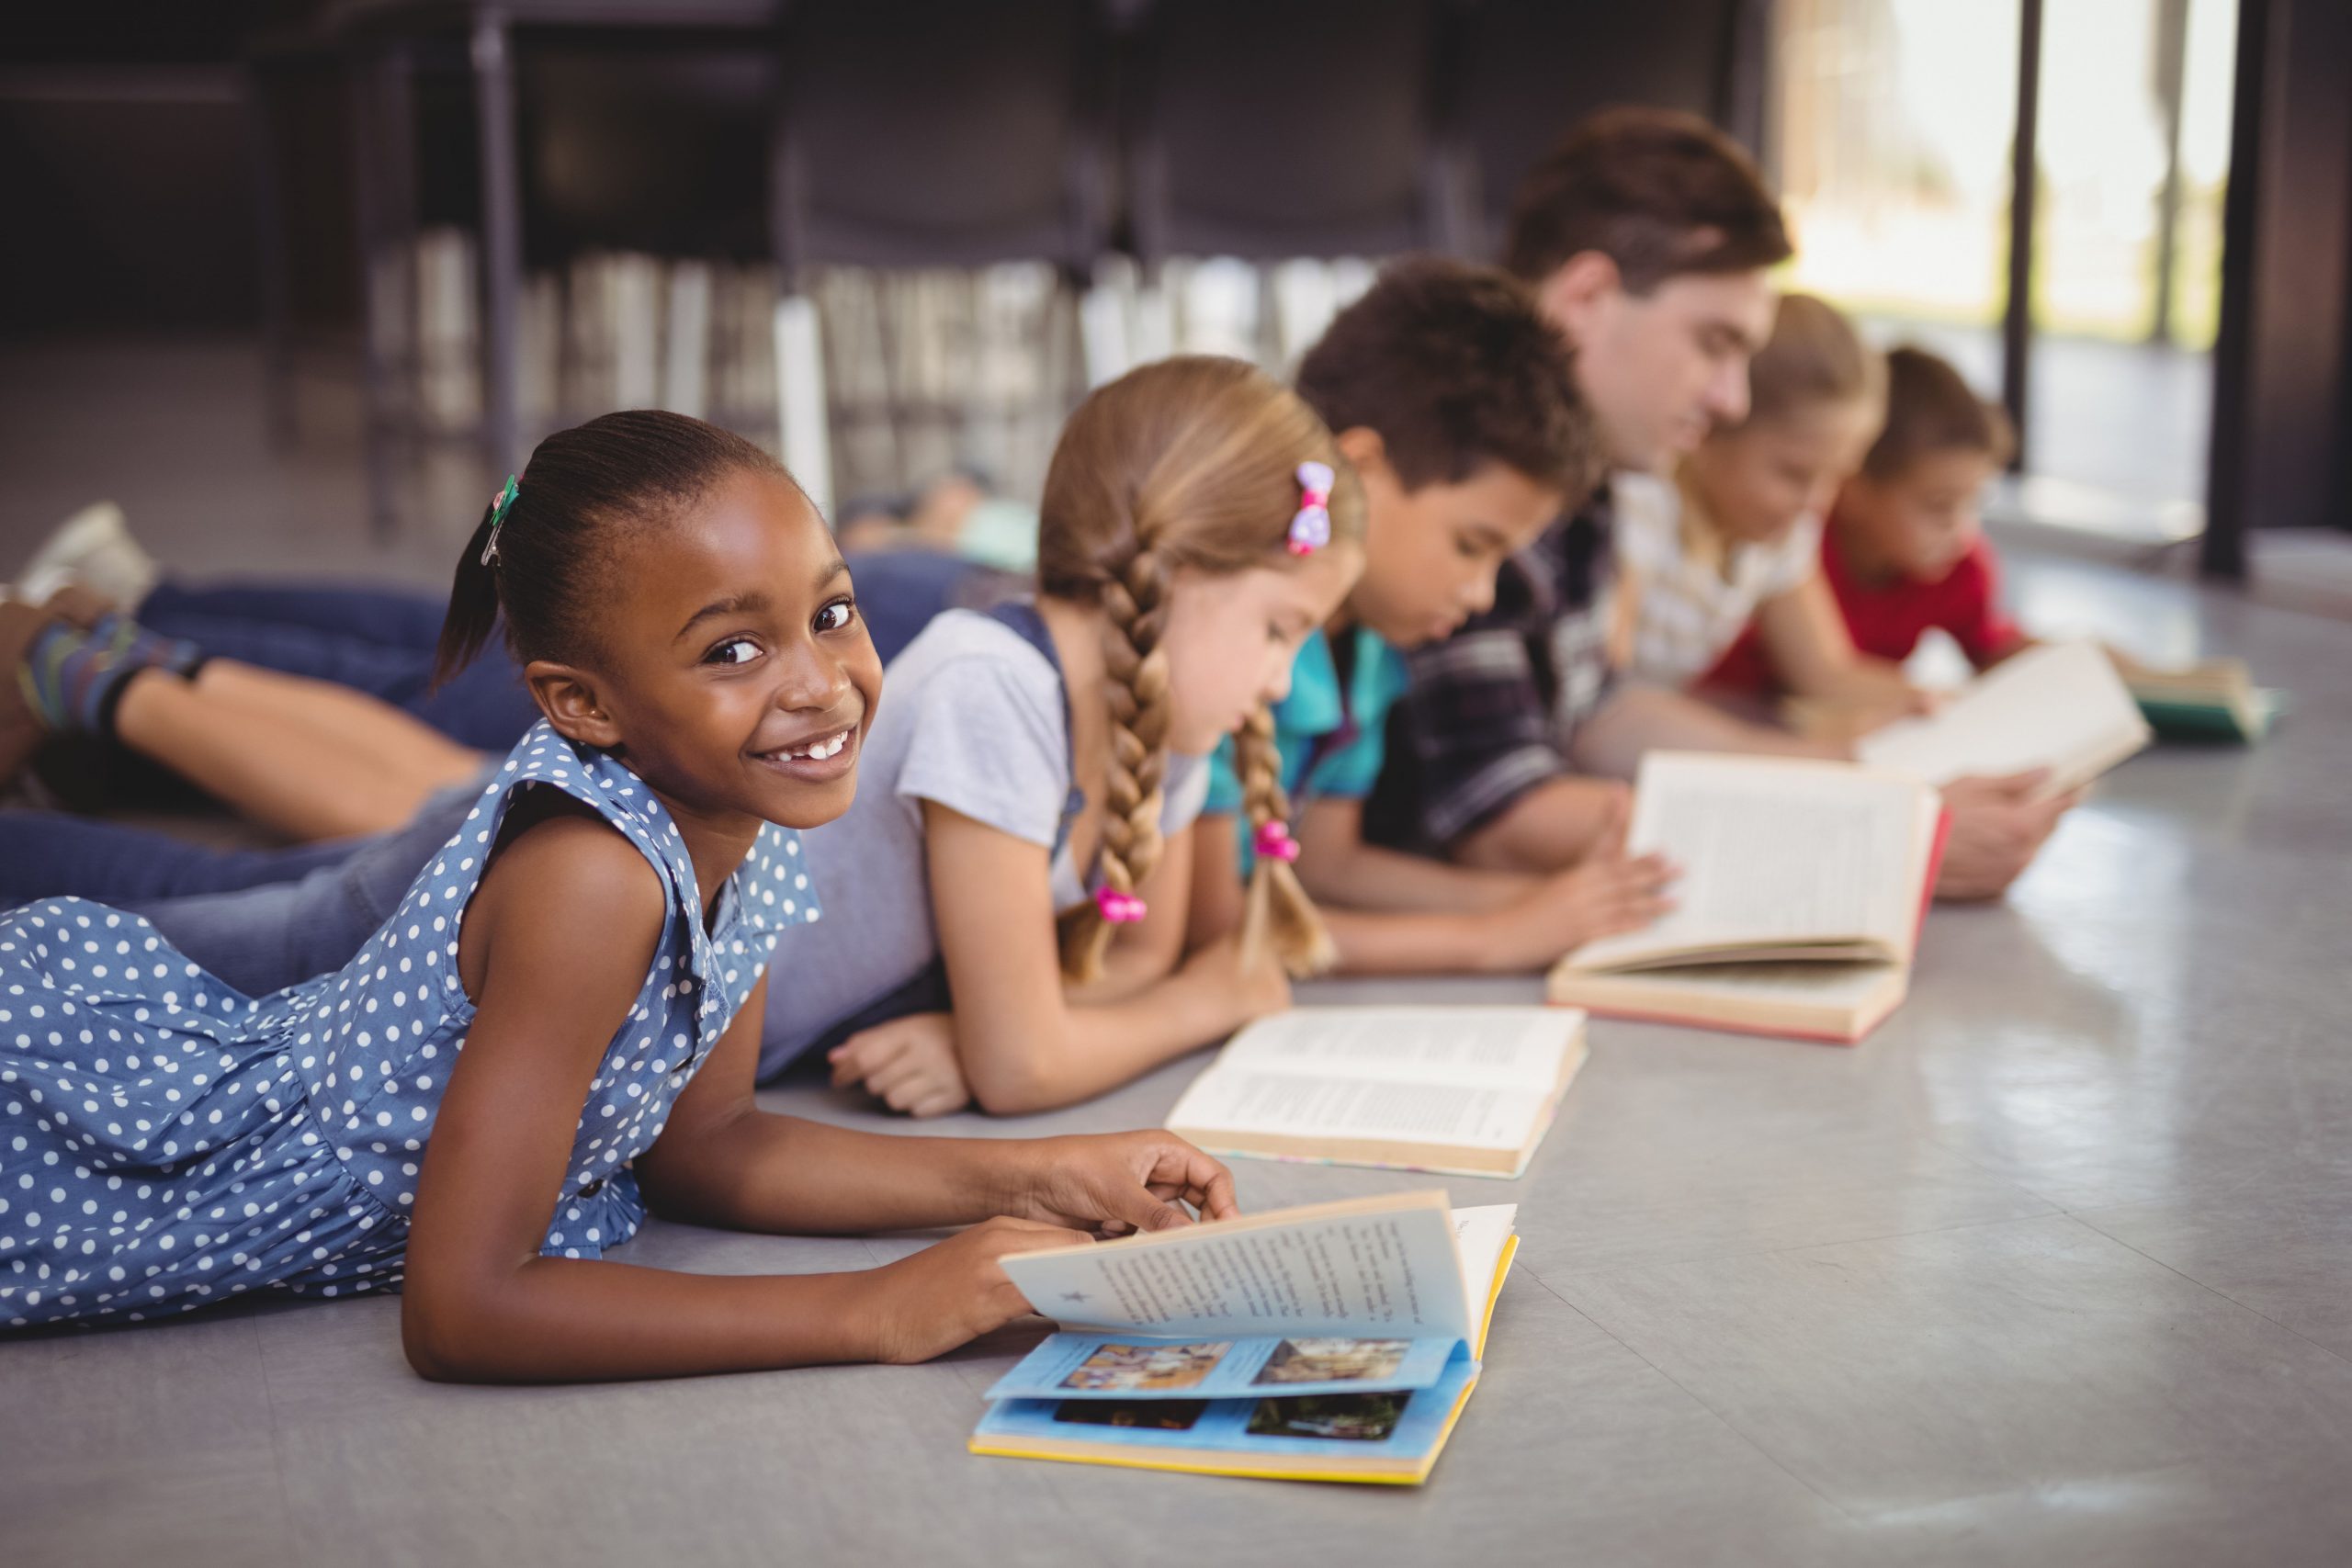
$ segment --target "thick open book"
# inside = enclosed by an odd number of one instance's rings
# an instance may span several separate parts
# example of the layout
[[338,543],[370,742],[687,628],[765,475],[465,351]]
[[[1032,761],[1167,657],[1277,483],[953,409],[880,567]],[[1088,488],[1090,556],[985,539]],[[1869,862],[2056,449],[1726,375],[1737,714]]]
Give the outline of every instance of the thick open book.
[[1674,908],[1648,928],[1588,942],[1555,964],[1546,986],[1552,1000],[1603,1013],[1849,1043],[1860,1039],[1893,1010],[1905,996],[1917,938],[1941,852],[1944,815],[1935,791],[1912,775],[1840,762],[1655,751],[1640,765],[1627,843],[1634,855],[1661,851],[1682,868]]
[[2126,674],[2125,682],[2142,715],[2156,734],[2166,739],[2255,741],[2261,739],[2285,703],[2283,693],[2256,686],[2244,660],[2224,658],[2177,669],[2134,668]]
[[1169,1117],[1168,1128],[1216,1154],[1512,1178],[1524,1169],[1586,1054],[1583,1014],[1560,1009],[1498,1007],[1333,1007],[1298,1009],[1260,1021],[1239,1032],[1182,1097]]
[[1270,1478],[1415,1484],[1426,1479],[1476,1382],[1491,1311],[1516,1247],[1513,1204],[1454,1210],[1434,1190],[1295,1208],[1232,1221],[1005,1258],[1005,1272],[1038,1310],[1065,1325],[989,1391],[989,1408],[968,1444],[974,1453]]
[[2039,767],[2051,769],[2048,794],[2063,793],[2086,784],[2150,744],[2152,732],[2106,651],[2094,643],[2065,643],[2033,648],[2006,660],[1965,687],[1934,716],[1902,719],[1862,738],[1856,745],[1857,759],[1870,765],[1912,773],[1939,786],[1964,775],[2003,775]]

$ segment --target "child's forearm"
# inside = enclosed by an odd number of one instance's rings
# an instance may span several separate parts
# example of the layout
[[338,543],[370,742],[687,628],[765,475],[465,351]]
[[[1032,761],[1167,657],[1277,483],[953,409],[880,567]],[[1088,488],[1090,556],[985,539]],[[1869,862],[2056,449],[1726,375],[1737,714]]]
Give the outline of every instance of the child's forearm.
[[1496,909],[1528,892],[1532,879],[1524,874],[1450,863],[1358,841],[1340,848],[1310,841],[1296,866],[1303,885],[1320,907],[1399,913],[1466,914]]
[[1903,703],[1908,701],[1913,690],[1898,664],[1860,655],[1842,663],[1825,664],[1792,681],[1791,690],[1799,696],[1834,703],[1865,705]]
[[984,1110],[996,1114],[1024,1114],[1076,1103],[1114,1089],[1169,1061],[1225,1037],[1253,1014],[1237,990],[1209,969],[1191,965],[1129,997],[1098,1005],[1064,1005],[1058,1025],[1029,1030],[957,1015],[959,1049],[973,1098]]
[[413,1280],[402,1304],[402,1336],[409,1359],[419,1373],[435,1381],[529,1382],[679,1376],[875,1359],[871,1313],[864,1304],[875,1283],[860,1273],[775,1277],[691,1275],[602,1261],[535,1257],[496,1281],[423,1286]]
[[1619,692],[1577,731],[1572,758],[1585,772],[1630,780],[1636,773],[1641,756],[1650,750],[1686,750],[1844,759],[1847,750],[1835,745],[1804,740],[1785,731],[1747,723],[1692,697],[1655,687],[1633,686]]
[[1484,972],[1496,966],[1492,916],[1481,913],[1404,913],[1327,908],[1321,912],[1339,955],[1337,967],[1340,973],[1356,975],[1461,974]]
[[967,1224],[1016,1209],[1025,1180],[1025,1142],[908,1136],[858,1131],[783,1115],[748,1111],[719,1126],[697,1129],[691,1151],[657,1150],[639,1165],[640,1186],[648,1201],[666,1217],[717,1227],[775,1234],[849,1234]]

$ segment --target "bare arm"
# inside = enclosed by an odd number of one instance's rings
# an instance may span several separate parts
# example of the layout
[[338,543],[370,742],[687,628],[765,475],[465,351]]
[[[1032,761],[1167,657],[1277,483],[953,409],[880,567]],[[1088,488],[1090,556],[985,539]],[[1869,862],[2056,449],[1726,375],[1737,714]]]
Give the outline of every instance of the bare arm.
[[995,1260],[1005,1253],[1068,1243],[1071,1223],[1160,1227],[1185,1220],[1173,1202],[1193,1200],[1205,1213],[1233,1213],[1229,1179],[1213,1160],[1164,1134],[983,1145],[865,1136],[762,1114],[750,1106],[762,997],[756,994],[679,1101],[661,1139],[639,1165],[655,1203],[707,1220],[813,1228],[956,1222],[999,1205],[1013,1211],[895,1264],[854,1273],[789,1277],[689,1276],[609,1261],[544,1258],[537,1253],[564,1178],[580,1105],[659,942],[664,897],[637,852],[597,822],[560,817],[528,829],[500,854],[465,917],[460,964],[481,1003],[449,1083],[424,1160],[407,1258],[401,1331],[412,1363],[427,1377],[477,1381],[549,1381],[672,1375],[857,1359],[914,1359],[935,1354],[1027,1311]]
[[1755,615],[1758,634],[1773,666],[1790,690],[1800,696],[1844,704],[1900,708],[1912,703],[1917,695],[1897,664],[1862,655],[1855,647],[1834,595],[1817,569],[1801,585],[1761,602]]
[[[1047,852],[933,801],[924,803],[933,906],[955,1003],[956,1046],[973,1097],[983,1108],[1001,1114],[1029,1111],[1083,1100],[1226,1034],[1248,1019],[1287,1004],[1287,985],[1271,961],[1244,975],[1225,948],[1211,948],[1170,974],[1112,999],[1091,1002],[1066,994],[1057,956]],[[1180,936],[1185,924],[1181,909],[1167,912]]]
[[1539,784],[1465,836],[1453,849],[1454,859],[1466,865],[1539,874],[1566,868],[1587,859],[1625,825],[1631,806],[1627,785],[1616,780],[1559,775]]
[[1361,910],[1455,914],[1496,909],[1527,892],[1532,880],[1524,874],[1450,863],[1366,843],[1362,832],[1362,801],[1324,797],[1309,803],[1299,823],[1297,836],[1302,850],[1296,867],[1303,885],[1319,905]]
[[1324,799],[1310,804],[1301,822],[1299,871],[1319,905],[1346,973],[1521,972],[1542,967],[1592,937],[1645,924],[1665,908],[1661,891],[1671,871],[1656,856],[1630,861],[1613,850],[1572,871],[1540,876],[1478,870],[1401,853],[1362,841],[1360,802]]
[[1105,954],[1102,976],[1086,987],[1072,988],[1072,999],[1087,1006],[1127,998],[1165,977],[1176,968],[1185,953],[1194,863],[1192,844],[1192,827],[1167,840],[1162,854],[1139,890],[1150,912],[1144,921],[1117,930]]
[[1655,687],[1632,686],[1619,692],[1579,728],[1575,739],[1573,759],[1588,771],[1611,777],[1632,778],[1645,751],[1659,749],[1758,753],[1842,759],[1851,755],[1849,748],[1802,739],[1787,732],[1747,722],[1683,694]]

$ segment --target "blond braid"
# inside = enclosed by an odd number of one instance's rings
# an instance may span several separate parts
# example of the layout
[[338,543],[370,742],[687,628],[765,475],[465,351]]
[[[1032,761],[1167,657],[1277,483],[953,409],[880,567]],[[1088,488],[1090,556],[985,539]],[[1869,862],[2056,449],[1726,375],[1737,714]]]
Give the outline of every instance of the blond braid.
[[[1290,863],[1261,853],[1256,857],[1249,886],[1241,939],[1244,959],[1253,959],[1271,942],[1275,956],[1294,977],[1306,977],[1329,968],[1336,961],[1337,953],[1324,923]],[[1289,803],[1282,780],[1282,759],[1270,708],[1261,704],[1234,737],[1234,771],[1241,785],[1252,837],[1270,821],[1287,824]]]
[[[1110,727],[1099,857],[1102,884],[1114,892],[1135,896],[1156,865],[1164,847],[1160,831],[1170,706],[1168,660],[1159,645],[1165,624],[1166,574],[1154,550],[1142,547],[1104,584],[1100,597],[1104,615],[1103,646]],[[1091,900],[1060,921],[1062,966],[1066,975],[1080,983],[1098,977],[1112,931]]]

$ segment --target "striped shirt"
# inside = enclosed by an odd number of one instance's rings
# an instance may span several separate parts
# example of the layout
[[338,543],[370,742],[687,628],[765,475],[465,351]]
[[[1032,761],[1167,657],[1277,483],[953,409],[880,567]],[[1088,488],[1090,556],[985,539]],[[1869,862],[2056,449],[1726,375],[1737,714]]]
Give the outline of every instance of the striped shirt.
[[1388,764],[1366,812],[1367,833],[1379,841],[1425,849],[1444,849],[1487,822],[1532,788],[1571,771],[1566,754],[1574,731],[1600,705],[1611,684],[1608,655],[1611,502],[1605,488],[1583,510],[1556,523],[1503,570],[1494,606],[1452,637],[1407,655],[1412,682],[1391,719]]

